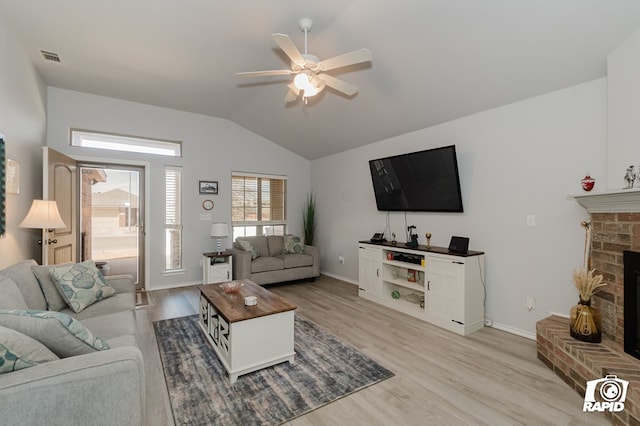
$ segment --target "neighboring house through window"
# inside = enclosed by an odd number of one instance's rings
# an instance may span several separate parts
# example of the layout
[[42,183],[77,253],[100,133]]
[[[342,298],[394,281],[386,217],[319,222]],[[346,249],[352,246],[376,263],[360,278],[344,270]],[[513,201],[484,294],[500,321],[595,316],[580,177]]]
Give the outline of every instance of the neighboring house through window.
[[285,176],[266,175],[237,172],[232,172],[232,217],[233,239],[242,236],[271,235],[284,235],[286,231],[286,185],[287,181]]

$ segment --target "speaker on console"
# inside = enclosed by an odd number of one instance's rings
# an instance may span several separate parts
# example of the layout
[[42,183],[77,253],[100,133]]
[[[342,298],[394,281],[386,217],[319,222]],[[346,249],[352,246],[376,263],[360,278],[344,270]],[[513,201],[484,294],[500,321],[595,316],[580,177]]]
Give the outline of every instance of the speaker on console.
[[465,237],[453,236],[451,238],[450,244],[448,248],[450,252],[465,254],[468,252],[469,238]]

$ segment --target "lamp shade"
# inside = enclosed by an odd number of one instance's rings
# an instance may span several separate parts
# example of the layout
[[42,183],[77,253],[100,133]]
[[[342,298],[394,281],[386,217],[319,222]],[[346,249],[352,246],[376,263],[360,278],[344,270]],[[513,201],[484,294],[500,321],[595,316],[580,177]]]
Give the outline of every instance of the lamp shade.
[[67,228],[61,217],[55,200],[33,200],[32,204],[29,211],[23,221],[19,225],[19,227],[28,228],[52,229]]
[[229,236],[228,235],[228,227],[226,223],[212,223],[211,230],[211,236],[220,238]]

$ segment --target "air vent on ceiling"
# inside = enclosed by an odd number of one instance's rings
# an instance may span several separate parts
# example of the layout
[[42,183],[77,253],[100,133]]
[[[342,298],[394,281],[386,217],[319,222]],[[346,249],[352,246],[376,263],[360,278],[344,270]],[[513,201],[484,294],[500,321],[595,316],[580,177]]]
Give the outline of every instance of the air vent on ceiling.
[[58,54],[53,52],[42,50],[40,50],[42,56],[45,61],[50,61],[52,62],[61,63],[61,60]]

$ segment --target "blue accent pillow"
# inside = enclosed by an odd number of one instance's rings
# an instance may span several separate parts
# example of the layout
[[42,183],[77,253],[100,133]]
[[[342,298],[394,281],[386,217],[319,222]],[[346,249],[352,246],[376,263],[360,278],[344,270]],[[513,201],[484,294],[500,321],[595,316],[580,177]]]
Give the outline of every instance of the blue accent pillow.
[[59,312],[35,310],[12,310],[0,309],[0,326],[6,327],[26,335],[40,342],[61,358],[84,354],[109,349],[109,345],[99,337],[95,335],[77,320],[66,314]]
[[243,250],[248,252],[251,256],[251,259],[254,260],[262,255],[259,250],[259,249],[252,245],[249,241],[243,240],[238,240],[239,245],[240,245]]
[[283,252],[283,254],[302,254],[304,251],[304,245],[299,237],[292,235],[288,234],[284,235]]
[[9,328],[0,326],[0,374],[15,371],[42,363],[53,361],[59,359],[56,355],[39,342],[23,334]]
[[98,270],[93,260],[89,260],[81,263],[61,265],[52,267],[49,270],[58,291],[69,307],[75,312],[80,312],[93,303],[111,296],[115,294],[115,290],[112,286],[108,285],[102,274]]

